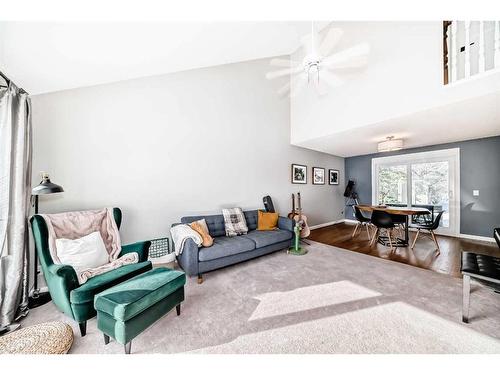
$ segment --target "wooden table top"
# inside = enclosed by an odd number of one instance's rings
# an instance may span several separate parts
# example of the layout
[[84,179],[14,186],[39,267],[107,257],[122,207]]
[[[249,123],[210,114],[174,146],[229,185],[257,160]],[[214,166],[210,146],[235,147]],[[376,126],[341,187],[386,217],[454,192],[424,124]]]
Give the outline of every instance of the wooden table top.
[[385,206],[385,207],[374,205],[356,205],[362,211],[371,212],[375,210],[385,211],[390,214],[401,215],[411,215],[426,214],[430,214],[430,211],[424,208],[414,207],[403,207]]

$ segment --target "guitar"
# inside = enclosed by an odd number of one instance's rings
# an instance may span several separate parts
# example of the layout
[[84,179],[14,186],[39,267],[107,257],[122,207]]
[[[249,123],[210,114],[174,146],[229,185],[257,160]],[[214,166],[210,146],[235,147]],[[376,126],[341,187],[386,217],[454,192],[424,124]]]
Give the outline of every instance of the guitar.
[[301,227],[300,237],[303,238],[307,238],[310,234],[310,228],[308,227],[307,218],[306,216],[302,214],[301,199],[300,192],[297,193],[298,203],[298,215],[295,215],[294,219]]
[[263,202],[266,212],[275,213],[275,209],[273,203],[273,202],[270,196],[266,196],[264,197],[263,198]]
[[292,219],[294,218],[296,214],[295,203],[295,194],[292,193],[292,211],[286,216],[290,219]]

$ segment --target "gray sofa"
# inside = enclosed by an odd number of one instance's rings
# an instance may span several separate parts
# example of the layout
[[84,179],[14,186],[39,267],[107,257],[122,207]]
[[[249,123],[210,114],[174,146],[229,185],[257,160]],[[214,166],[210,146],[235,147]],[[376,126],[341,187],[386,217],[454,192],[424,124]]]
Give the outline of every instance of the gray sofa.
[[179,264],[186,273],[191,276],[198,275],[198,283],[202,282],[203,273],[224,267],[290,247],[293,241],[293,220],[283,217],[279,217],[277,230],[271,231],[257,231],[257,210],[244,212],[249,231],[248,234],[235,237],[226,237],[223,215],[191,216],[181,218],[181,223],[186,224],[205,218],[210,234],[214,239],[214,245],[206,248],[197,246],[192,239],[187,239],[182,252],[177,258]]

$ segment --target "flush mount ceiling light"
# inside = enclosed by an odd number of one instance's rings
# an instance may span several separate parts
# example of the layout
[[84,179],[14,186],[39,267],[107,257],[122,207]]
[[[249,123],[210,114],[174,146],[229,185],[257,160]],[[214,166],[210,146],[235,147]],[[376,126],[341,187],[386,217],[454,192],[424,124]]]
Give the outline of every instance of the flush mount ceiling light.
[[388,136],[385,141],[378,143],[378,152],[386,152],[399,150],[403,149],[403,139],[394,139],[394,136]]

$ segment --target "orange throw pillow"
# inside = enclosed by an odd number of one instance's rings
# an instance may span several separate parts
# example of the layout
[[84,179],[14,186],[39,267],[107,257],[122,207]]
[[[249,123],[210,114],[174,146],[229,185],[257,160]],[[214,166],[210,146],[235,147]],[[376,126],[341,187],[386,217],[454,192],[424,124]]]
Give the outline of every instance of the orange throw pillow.
[[205,247],[209,247],[213,245],[213,239],[203,226],[198,222],[194,222],[190,224],[190,227],[199,234],[202,238],[202,246]]
[[278,220],[279,216],[278,213],[274,213],[264,212],[259,210],[258,213],[258,223],[257,230],[264,231],[274,230],[277,229]]

